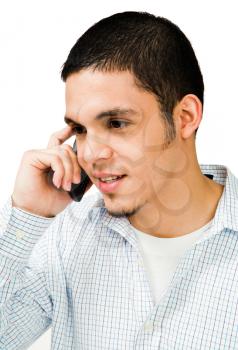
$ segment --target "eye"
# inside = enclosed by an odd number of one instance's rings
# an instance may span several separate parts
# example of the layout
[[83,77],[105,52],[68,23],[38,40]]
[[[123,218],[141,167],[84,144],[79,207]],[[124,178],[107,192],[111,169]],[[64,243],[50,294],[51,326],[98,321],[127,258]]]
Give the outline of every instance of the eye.
[[[122,129],[126,127],[129,123],[128,122],[116,119],[110,119],[112,120],[108,120],[107,124],[107,128],[108,127],[112,129]],[[82,126],[74,126],[73,125],[72,130],[75,134],[80,135],[86,132],[86,129]]]
[[73,128],[72,126],[72,131],[76,134],[82,134],[84,132],[84,128],[80,126],[74,126]]
[[115,119],[111,119],[113,120],[109,120],[108,124],[113,126],[111,127],[113,128],[120,129],[127,126],[128,122],[123,121]]

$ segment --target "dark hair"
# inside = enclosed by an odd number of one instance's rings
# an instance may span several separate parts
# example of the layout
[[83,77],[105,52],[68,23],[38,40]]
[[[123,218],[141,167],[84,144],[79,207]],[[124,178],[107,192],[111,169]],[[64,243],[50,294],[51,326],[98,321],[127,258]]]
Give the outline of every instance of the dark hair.
[[176,104],[187,94],[195,94],[200,100],[203,106],[203,97],[204,89],[203,78],[194,51],[190,42],[178,26],[167,19],[146,12],[126,11],[128,12],[117,13],[101,20],[92,26],[80,37],[72,48],[65,62],[62,67],[61,77],[64,82],[71,73],[78,72],[83,69],[90,68],[101,71],[130,71],[134,76],[136,85],[140,88],[144,89],[154,94],[158,102],[161,109],[166,127],[166,142],[171,142],[176,135],[173,117],[173,110]]

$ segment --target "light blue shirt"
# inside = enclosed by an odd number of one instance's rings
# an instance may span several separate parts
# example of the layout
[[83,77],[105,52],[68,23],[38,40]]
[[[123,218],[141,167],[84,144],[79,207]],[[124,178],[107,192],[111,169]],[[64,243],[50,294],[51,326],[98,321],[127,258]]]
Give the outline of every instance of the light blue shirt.
[[158,304],[154,304],[146,270],[143,266],[135,231],[126,217],[116,218],[109,215],[106,209],[100,191],[85,197],[78,203],[74,202],[54,218],[43,218],[12,207],[10,198],[1,212],[0,259],[0,349],[9,350],[25,349],[52,325],[52,350],[186,350],[190,349],[205,350],[238,349],[238,180],[227,167],[220,165],[200,165],[203,174],[214,174],[213,180],[225,186],[214,217],[209,235],[197,243],[182,256],[167,291]]

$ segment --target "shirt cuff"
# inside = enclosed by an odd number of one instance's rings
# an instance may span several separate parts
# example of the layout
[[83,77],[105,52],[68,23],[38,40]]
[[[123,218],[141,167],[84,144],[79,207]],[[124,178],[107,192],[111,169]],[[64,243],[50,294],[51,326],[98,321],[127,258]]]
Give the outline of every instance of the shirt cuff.
[[39,216],[16,207],[12,207],[12,201],[11,196],[7,201],[3,207],[0,212],[0,251],[1,255],[12,258],[15,260],[26,261],[29,257],[31,253],[34,246],[38,240],[51,224],[55,219],[57,217],[50,218]]

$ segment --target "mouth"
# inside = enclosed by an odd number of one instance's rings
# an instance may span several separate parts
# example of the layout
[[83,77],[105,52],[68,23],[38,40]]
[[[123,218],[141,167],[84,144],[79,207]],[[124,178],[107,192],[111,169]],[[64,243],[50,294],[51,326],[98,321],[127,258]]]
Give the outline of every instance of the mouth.
[[118,187],[122,184],[125,179],[125,177],[128,175],[123,175],[121,176],[114,176],[110,178],[106,179],[99,178],[98,181],[98,186],[100,191],[106,193],[114,192],[114,191],[118,189]]

